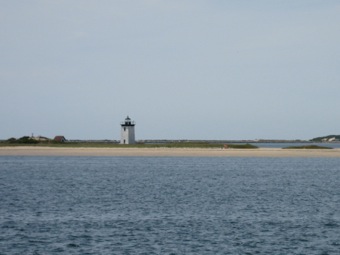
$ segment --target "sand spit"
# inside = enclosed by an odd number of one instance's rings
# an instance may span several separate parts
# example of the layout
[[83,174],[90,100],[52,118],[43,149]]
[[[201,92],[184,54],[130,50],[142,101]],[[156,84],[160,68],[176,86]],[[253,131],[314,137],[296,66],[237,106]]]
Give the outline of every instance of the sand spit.
[[0,156],[132,156],[155,157],[159,156],[178,157],[340,157],[340,149],[288,149],[270,148],[248,149],[218,149],[214,148],[210,149],[198,148],[82,148],[38,147],[27,147],[23,146],[21,147],[0,147]]

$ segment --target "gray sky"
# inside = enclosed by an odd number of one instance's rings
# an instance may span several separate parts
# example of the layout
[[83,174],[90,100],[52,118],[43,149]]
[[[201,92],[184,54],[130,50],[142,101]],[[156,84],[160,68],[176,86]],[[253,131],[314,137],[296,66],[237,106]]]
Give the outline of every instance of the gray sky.
[[167,0],[47,0],[15,1],[0,0],[0,140],[33,134],[51,137],[62,135],[69,139],[120,139],[120,123],[128,114],[136,123],[136,139],[306,139],[329,134],[340,134],[340,1],[336,0]]

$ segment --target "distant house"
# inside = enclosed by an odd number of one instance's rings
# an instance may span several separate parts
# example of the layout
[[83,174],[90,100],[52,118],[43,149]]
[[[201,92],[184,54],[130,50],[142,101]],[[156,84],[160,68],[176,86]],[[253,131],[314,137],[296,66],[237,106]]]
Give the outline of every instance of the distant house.
[[335,142],[340,140],[335,137],[327,137],[325,138],[324,138],[320,141],[325,142]]
[[66,140],[67,139],[63,136],[55,136],[54,141],[57,142],[65,142]]
[[39,142],[45,142],[51,140],[49,138],[41,136],[32,136],[31,139],[32,139]]

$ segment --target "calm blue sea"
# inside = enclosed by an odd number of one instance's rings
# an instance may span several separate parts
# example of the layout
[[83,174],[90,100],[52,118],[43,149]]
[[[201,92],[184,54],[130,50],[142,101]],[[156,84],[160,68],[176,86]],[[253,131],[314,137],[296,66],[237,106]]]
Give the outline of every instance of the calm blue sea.
[[26,254],[38,255],[55,254],[271,254],[340,254],[340,159],[334,158],[210,158],[144,157],[0,157],[0,254]]

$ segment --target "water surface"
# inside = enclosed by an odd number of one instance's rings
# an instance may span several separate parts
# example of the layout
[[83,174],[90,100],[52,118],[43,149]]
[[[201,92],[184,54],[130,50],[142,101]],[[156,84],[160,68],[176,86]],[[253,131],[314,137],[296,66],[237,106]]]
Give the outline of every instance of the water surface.
[[334,158],[229,158],[135,157],[0,157],[0,254],[207,254],[340,254],[340,159]]

